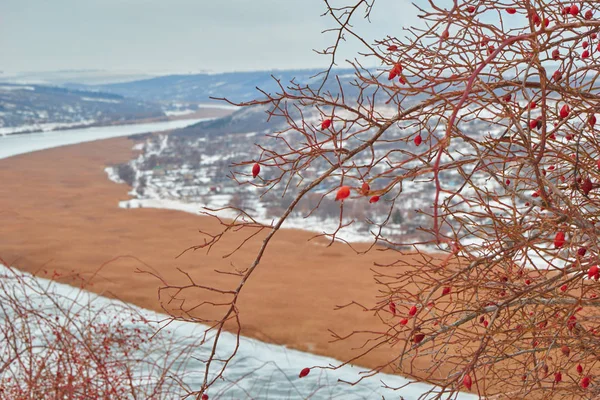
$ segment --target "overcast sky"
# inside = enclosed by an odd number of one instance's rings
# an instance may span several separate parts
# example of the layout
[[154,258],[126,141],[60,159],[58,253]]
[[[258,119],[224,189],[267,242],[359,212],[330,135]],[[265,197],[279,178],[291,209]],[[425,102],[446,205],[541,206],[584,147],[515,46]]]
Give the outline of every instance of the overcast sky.
[[[331,36],[323,35],[320,31],[334,26],[330,17],[319,17],[325,10],[322,0],[0,0],[0,70],[8,72],[61,70],[70,69],[96,69],[158,73],[183,73],[192,72],[324,67],[328,59],[313,53],[312,48],[322,49],[333,42]],[[402,36],[402,27],[417,24],[416,11],[409,0],[377,0],[371,24],[357,27],[370,39],[381,38],[388,34]],[[355,42],[345,45],[343,56],[350,57],[362,48]],[[333,4],[346,4],[352,0],[332,0]]]

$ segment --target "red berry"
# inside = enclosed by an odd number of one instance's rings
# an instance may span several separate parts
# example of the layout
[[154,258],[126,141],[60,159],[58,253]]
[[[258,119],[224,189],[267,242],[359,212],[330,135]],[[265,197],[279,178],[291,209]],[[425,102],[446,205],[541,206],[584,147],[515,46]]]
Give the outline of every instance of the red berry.
[[392,80],[402,73],[403,68],[402,67],[400,64],[395,64],[394,66],[389,72],[388,76],[388,80]]
[[589,20],[593,18],[593,14],[592,10],[587,10],[585,14],[584,13],[584,18],[587,20]]
[[560,290],[563,292],[567,291],[568,287],[565,283],[564,286],[563,284],[560,288]]
[[300,378],[306,377],[310,372],[310,369],[309,368],[305,368],[303,369],[302,369],[299,375],[299,379]]
[[600,271],[597,265],[596,265],[589,267],[587,275],[589,279],[595,279],[597,282],[600,277]]
[[424,339],[425,336],[426,335],[418,333],[420,334],[416,334],[413,339],[414,343],[418,344],[419,343]]
[[567,118],[570,113],[570,107],[566,104],[565,103],[561,109],[559,114],[561,119]]
[[476,9],[474,6],[468,6],[467,8],[467,12],[470,13],[474,13]]
[[575,326],[577,322],[576,321],[576,317],[573,315],[572,315],[567,322],[567,327],[571,332]]
[[451,288],[449,287],[444,287],[442,291],[442,296],[444,296],[450,294],[451,290]]
[[572,16],[577,16],[579,13],[579,9],[577,5],[573,4],[574,5],[571,5],[569,12]]
[[408,323],[408,319],[405,318],[401,320],[400,323],[402,325],[406,325]]
[[581,247],[577,250],[577,255],[580,257],[586,256],[585,255],[587,251],[587,248],[585,247]]
[[463,385],[469,390],[471,390],[472,384],[472,380],[469,374],[468,374],[464,376],[463,381]]
[[570,349],[567,345],[563,345],[561,348],[561,352],[567,357],[569,357],[570,353]]
[[562,376],[561,372],[556,372],[554,375],[554,379],[555,383],[558,383],[562,381]]
[[507,184],[505,185],[510,185],[511,181],[510,179],[506,179],[505,183]]
[[208,400],[209,398],[210,397],[206,394],[203,394],[201,398],[201,400]]
[[516,13],[516,9],[514,8],[507,8],[506,11],[508,14],[512,14],[511,15]]
[[410,309],[409,311],[409,315],[412,316],[414,316],[417,312],[417,308],[414,304]]
[[529,124],[530,129],[540,129],[542,125],[542,123],[540,119],[542,117],[538,117],[538,118],[531,120]]
[[414,138],[414,142],[416,146],[419,146],[422,142],[422,138],[420,134],[419,134]]
[[369,203],[377,203],[379,201],[380,197],[380,196],[375,195],[370,198]]
[[590,179],[591,178],[586,178],[583,183],[581,187],[584,194],[587,196],[592,189],[593,189],[593,185]]
[[339,188],[336,195],[335,201],[342,200],[342,201],[350,196],[350,187],[348,186],[343,186]]
[[581,387],[583,388],[587,388],[590,384],[590,377],[586,376],[584,377],[583,377],[580,383]]
[[396,306],[394,302],[390,302],[389,305],[390,312],[394,315],[396,315]]
[[360,191],[362,195],[367,196],[370,191],[370,187],[368,183],[367,182],[363,182],[362,186]]
[[259,174],[261,169],[259,164],[257,163],[255,163],[252,168],[252,174],[253,178],[256,178]]
[[532,280],[529,279],[525,280],[525,284],[528,285],[532,284],[531,283],[531,281]]
[[595,114],[591,114],[588,118],[588,123],[592,129],[593,129],[597,121]]
[[546,328],[547,324],[547,321],[545,320],[541,322],[538,325],[539,329],[543,329]]
[[444,41],[445,40],[449,38],[449,33],[448,29],[447,29],[442,32],[441,37]]
[[560,58],[560,53],[558,49],[556,49],[552,51],[552,58],[555,60],[559,60]]
[[535,109],[537,107],[537,103],[535,101],[531,101],[530,106],[529,104],[529,109]]
[[326,119],[321,122],[321,130],[325,130],[329,128],[331,126],[332,122],[332,120],[330,119]]
[[555,248],[562,248],[565,243],[565,233],[561,231],[560,231],[555,234],[554,244]]
[[585,50],[582,54],[581,56],[583,60],[584,59],[585,59],[589,57],[590,56],[590,52],[587,50]]
[[554,81],[558,82],[559,81],[562,79],[562,72],[558,70],[553,73],[553,77]]
[[387,50],[390,51],[397,51],[398,49],[399,48],[395,45],[392,45],[388,46]]
[[577,372],[580,374],[582,374],[583,370],[583,366],[582,368],[581,364],[578,364],[576,368]]

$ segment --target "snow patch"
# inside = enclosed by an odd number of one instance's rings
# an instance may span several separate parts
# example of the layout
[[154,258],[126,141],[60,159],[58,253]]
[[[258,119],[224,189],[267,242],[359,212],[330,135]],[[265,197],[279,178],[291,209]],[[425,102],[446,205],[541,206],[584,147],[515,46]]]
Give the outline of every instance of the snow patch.
[[165,115],[170,116],[178,116],[191,114],[196,112],[198,110],[186,109],[184,110],[176,110],[164,111]]
[[35,91],[35,88],[31,86],[9,86],[1,85],[0,88],[0,90],[9,91],[27,90],[28,91]]
[[122,100],[109,99],[101,98],[95,98],[85,97],[81,97],[81,101],[96,102],[111,103],[118,104],[122,102]]

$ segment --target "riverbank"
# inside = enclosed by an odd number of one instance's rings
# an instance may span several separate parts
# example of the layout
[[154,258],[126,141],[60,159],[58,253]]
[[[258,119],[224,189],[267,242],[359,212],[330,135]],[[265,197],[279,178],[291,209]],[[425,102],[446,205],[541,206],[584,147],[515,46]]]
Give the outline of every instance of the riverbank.
[[0,128],[0,136],[21,135],[43,132],[52,132],[76,130],[90,128],[109,127],[144,124],[160,122],[176,121],[193,119],[216,118],[226,116],[233,112],[233,108],[226,106],[205,106],[196,111],[183,114],[167,115],[162,117],[139,119],[124,121],[116,121],[100,123],[94,121],[78,123],[58,123],[36,124],[24,127],[12,127]]

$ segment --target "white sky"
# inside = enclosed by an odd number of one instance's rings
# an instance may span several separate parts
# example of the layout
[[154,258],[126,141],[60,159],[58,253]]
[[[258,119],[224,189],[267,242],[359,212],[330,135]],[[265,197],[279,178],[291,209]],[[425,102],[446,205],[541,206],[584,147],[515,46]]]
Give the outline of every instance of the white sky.
[[[0,71],[11,72],[64,70],[69,69],[95,69],[160,73],[181,73],[207,71],[255,70],[323,67],[328,63],[327,59],[314,53],[312,49],[322,49],[332,43],[332,37],[321,34],[322,30],[335,26],[329,17],[319,17],[326,10],[322,0],[0,0]],[[357,27],[370,39],[382,38],[388,35],[402,36],[402,28],[417,24],[416,10],[409,0],[377,0],[371,24]],[[354,57],[361,48],[356,42],[345,44],[343,55],[346,58]],[[331,0],[334,5],[348,4],[353,0]],[[417,4],[427,0],[416,0]]]

